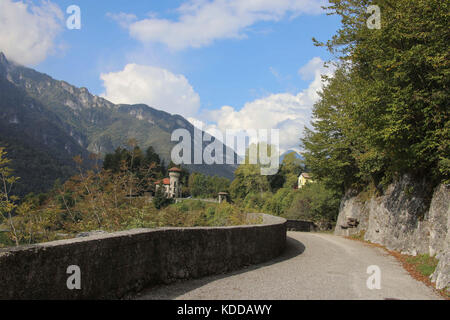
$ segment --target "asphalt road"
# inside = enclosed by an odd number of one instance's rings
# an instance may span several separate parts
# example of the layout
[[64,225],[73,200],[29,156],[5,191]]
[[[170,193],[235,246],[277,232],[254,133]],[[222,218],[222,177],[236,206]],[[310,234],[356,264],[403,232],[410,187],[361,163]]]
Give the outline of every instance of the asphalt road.
[[[199,299],[239,300],[243,299],[256,300],[269,300],[350,299],[440,299],[440,296],[424,284],[413,279],[401,266],[396,259],[381,249],[370,246],[363,243],[325,234],[288,232],[288,241],[285,253],[275,260],[238,271],[232,273],[176,283],[171,285],[152,288],[143,292],[137,299],[179,299],[186,300]],[[367,268],[373,265],[378,266],[381,273],[380,289],[367,289],[367,279],[371,276],[367,272]]]

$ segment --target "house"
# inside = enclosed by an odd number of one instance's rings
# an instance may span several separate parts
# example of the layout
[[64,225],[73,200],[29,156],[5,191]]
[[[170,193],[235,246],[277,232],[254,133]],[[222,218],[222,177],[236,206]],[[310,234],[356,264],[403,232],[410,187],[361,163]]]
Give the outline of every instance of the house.
[[299,176],[298,181],[298,189],[300,189],[308,183],[312,183],[314,182],[311,177],[310,174],[306,173],[303,173]]
[[162,186],[167,197],[170,198],[178,198],[182,197],[182,184],[180,183],[181,169],[174,167],[170,169],[169,170],[169,178],[164,178],[163,180],[157,181],[155,182],[156,188],[155,186],[155,191],[159,189]]

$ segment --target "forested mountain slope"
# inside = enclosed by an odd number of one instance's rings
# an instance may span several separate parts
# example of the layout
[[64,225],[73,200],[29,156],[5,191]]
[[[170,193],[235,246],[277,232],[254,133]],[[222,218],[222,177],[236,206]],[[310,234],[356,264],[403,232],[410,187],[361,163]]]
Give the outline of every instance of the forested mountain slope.
[[[0,144],[7,146],[8,154],[12,160],[16,174],[22,178],[22,182],[18,189],[19,193],[40,192],[48,189],[56,178],[64,179],[74,173],[74,165],[72,158],[76,155],[82,155],[85,159],[92,153],[103,155],[114,151],[117,147],[125,145],[129,139],[135,139],[144,150],[151,145],[167,164],[170,160],[170,153],[175,143],[170,141],[173,130],[184,128],[191,132],[193,137],[194,126],[181,116],[160,111],[146,105],[116,105],[100,97],[93,95],[85,88],[78,88],[63,81],[56,80],[47,75],[12,63],[0,52]],[[192,165],[187,167],[192,171],[232,178],[235,167],[230,165]]]

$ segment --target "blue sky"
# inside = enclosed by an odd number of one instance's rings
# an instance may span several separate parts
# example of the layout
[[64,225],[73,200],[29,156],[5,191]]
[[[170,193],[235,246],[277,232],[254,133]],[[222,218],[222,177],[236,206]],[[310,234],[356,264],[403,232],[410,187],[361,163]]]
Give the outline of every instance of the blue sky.
[[[127,1],[123,0],[107,1],[77,0],[35,1],[0,0],[0,49],[11,59],[78,86],[87,87],[93,94],[102,95],[117,103],[145,103],[172,113],[179,113],[191,120],[201,120],[207,127],[225,129],[247,128],[255,126],[277,128],[285,132],[281,136],[285,148],[295,148],[297,143],[290,136],[295,134],[297,142],[302,130],[292,131],[288,128],[299,127],[308,123],[312,106],[318,96],[311,96],[321,85],[318,76],[332,71],[323,69],[320,62],[331,59],[324,49],[313,46],[311,38],[327,40],[336,32],[340,22],[336,17],[326,16],[320,8],[321,0],[195,0],[161,1],[157,0]],[[74,4],[81,8],[81,30],[69,30],[64,26],[68,16],[66,8]],[[21,27],[6,18],[14,16],[23,18]],[[28,46],[21,31],[33,36]],[[36,41],[47,44],[36,48]],[[275,120],[267,121],[267,117]]]

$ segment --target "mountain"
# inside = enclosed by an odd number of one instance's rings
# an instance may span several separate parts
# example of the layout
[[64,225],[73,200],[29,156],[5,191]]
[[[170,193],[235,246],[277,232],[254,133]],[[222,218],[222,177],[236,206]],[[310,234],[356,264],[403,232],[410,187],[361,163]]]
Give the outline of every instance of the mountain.
[[282,163],[285,157],[288,155],[293,153],[295,157],[296,158],[300,160],[304,160],[304,158],[297,152],[293,150],[289,150],[285,152],[280,156],[280,163]]
[[[87,160],[91,152],[102,155],[113,152],[117,147],[125,145],[129,139],[134,138],[143,149],[152,146],[165,162],[169,163],[171,150],[176,143],[171,141],[171,135],[174,130],[182,128],[188,130],[193,138],[194,126],[182,116],[167,113],[143,104],[137,105],[116,105],[105,99],[91,94],[86,88],[77,88],[64,81],[58,81],[47,75],[8,61],[4,54],[0,53],[0,145],[6,145],[9,157],[13,160],[13,167],[22,181],[18,189],[21,194],[32,191],[39,192],[47,190],[57,178],[65,179],[75,172],[74,164],[72,160],[75,155],[81,155]],[[190,171],[233,178],[236,165],[204,165],[186,165]]]

